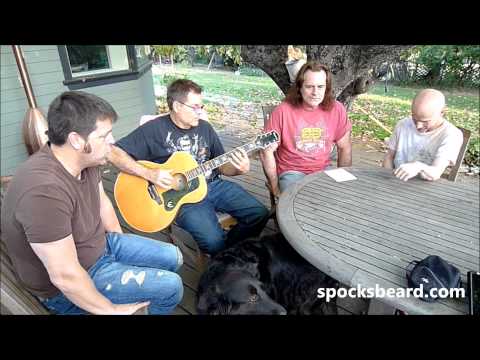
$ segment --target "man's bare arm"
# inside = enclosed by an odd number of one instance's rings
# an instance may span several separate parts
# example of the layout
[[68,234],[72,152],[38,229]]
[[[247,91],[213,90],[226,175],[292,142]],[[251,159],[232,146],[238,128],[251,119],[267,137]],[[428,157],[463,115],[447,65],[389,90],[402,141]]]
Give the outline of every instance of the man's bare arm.
[[173,178],[171,175],[172,170],[149,169],[136,162],[132,157],[119,147],[112,145],[112,149],[108,156],[109,161],[123,172],[141,177],[156,184],[161,187],[167,189],[171,189],[173,182]]
[[279,196],[280,194],[276,164],[274,153],[278,146],[275,144],[265,149],[260,151],[260,157],[265,175],[266,175],[268,184],[271,190],[274,195]]
[[341,139],[337,141],[338,156],[337,159],[337,167],[347,167],[352,166],[352,148],[350,132],[349,130]]
[[118,218],[111,202],[104,190],[102,182],[99,183],[100,203],[100,214],[104,227],[107,232],[112,232],[121,233],[123,232],[119,223]]
[[382,165],[385,168],[389,169],[393,169],[394,167],[394,160],[396,152],[396,151],[389,149],[388,148],[387,152],[384,157]]
[[52,284],[60,290],[70,301],[87,312],[94,314],[108,314],[112,315],[117,314],[133,314],[139,309],[150,304],[147,302],[132,304],[114,304],[97,290],[92,280],[88,274],[79,263],[73,237],[70,235],[63,239],[56,241],[45,243],[30,243],[32,249],[42,262],[48,273]]
[[394,175],[401,180],[406,181],[418,175],[425,180],[432,181],[438,180],[441,176],[449,164],[449,161],[444,159],[435,159],[432,165],[428,165],[422,162],[418,161],[407,163],[401,165],[394,171]]
[[447,167],[451,164],[449,160],[441,159],[435,159],[431,166],[421,163],[421,168],[420,175],[423,179],[427,180],[432,181],[438,180],[442,175]]

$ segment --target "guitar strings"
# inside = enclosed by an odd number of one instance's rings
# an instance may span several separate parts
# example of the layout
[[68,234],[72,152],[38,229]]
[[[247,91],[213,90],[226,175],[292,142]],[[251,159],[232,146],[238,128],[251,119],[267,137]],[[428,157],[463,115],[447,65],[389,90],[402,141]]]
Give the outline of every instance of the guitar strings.
[[[256,145],[257,139],[254,140],[234,149],[213,159],[206,162],[200,165],[195,168],[188,171],[185,174],[187,178],[187,181],[190,181],[202,174],[206,173],[206,172],[214,169],[230,161],[232,156],[229,156],[240,149],[243,149],[248,153],[258,148]],[[264,137],[270,137],[270,132],[261,136]]]

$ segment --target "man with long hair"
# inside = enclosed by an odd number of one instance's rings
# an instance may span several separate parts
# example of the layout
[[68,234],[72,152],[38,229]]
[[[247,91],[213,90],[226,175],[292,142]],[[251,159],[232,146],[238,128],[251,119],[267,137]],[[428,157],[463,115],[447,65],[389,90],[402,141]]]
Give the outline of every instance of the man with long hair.
[[271,146],[261,152],[261,158],[271,191],[277,196],[291,184],[299,180],[308,174],[324,170],[330,166],[330,156],[333,146],[337,146],[337,167],[350,166],[352,164],[350,131],[351,127],[345,108],[340,102],[336,101],[332,92],[332,75],[328,67],[315,61],[310,61],[303,65],[298,74],[284,101],[274,109],[268,122],[264,127],[265,132],[275,130],[280,136],[279,143]]

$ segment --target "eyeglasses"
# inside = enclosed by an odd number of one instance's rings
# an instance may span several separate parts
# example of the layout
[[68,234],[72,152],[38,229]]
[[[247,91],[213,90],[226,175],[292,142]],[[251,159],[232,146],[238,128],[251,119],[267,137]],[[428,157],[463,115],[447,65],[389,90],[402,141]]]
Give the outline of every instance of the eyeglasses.
[[204,109],[204,105],[195,106],[191,106],[179,101],[178,102],[192,109],[196,112],[197,112]]

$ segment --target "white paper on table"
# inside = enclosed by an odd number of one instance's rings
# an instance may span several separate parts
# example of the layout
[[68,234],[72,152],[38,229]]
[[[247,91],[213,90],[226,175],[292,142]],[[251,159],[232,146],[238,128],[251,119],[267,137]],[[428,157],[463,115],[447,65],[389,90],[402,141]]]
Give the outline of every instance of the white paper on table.
[[340,182],[354,180],[358,179],[355,176],[344,169],[340,168],[336,169],[330,170],[325,170],[324,173],[335,180],[336,182]]

